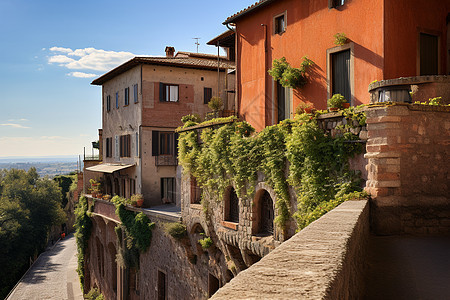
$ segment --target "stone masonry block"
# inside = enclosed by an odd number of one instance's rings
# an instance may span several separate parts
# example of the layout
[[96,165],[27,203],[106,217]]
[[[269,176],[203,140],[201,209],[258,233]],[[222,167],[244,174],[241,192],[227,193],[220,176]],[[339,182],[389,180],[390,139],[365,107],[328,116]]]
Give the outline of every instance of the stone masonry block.
[[371,130],[379,130],[394,129],[398,129],[400,128],[400,124],[396,123],[368,123],[367,127],[370,133]]
[[395,116],[378,116],[376,117],[372,117],[367,119],[366,122],[367,124],[382,123],[397,123],[401,121],[402,119],[401,117]]

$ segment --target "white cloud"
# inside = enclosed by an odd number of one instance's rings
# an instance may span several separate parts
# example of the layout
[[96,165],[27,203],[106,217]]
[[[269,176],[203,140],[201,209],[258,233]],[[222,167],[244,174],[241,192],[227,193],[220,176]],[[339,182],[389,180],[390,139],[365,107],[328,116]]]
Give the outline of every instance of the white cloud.
[[[69,48],[57,47],[51,47],[49,50],[53,52],[71,53],[72,51],[73,50]],[[45,48],[42,49],[45,50]]]
[[103,71],[107,71],[127,61],[136,56],[135,54],[128,52],[120,51],[122,52],[109,51],[92,48],[77,49],[73,50],[69,48],[57,47],[53,47],[49,50],[54,53],[48,60],[49,64],[55,63],[72,70],[84,70]]
[[56,56],[51,56],[48,61],[50,62],[48,63],[59,63],[61,67],[62,66],[65,66],[70,63],[74,62],[75,60],[64,55],[54,55]]
[[9,119],[8,122],[26,122],[30,120],[23,118],[19,118],[21,119]]
[[4,124],[0,124],[0,126],[6,126],[16,128],[22,128],[24,129],[29,128],[31,127],[24,126],[19,124],[11,123],[2,123]]
[[92,78],[97,76],[97,75],[92,73],[76,72],[71,72],[66,75],[78,78]]

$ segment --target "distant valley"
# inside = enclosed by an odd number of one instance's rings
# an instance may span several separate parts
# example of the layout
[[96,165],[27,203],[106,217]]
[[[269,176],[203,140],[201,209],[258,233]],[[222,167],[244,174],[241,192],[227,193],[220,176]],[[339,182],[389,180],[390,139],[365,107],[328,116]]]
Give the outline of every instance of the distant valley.
[[38,174],[42,177],[47,176],[51,178],[57,175],[67,174],[73,172],[77,172],[77,167],[80,168],[77,163],[79,157],[73,156],[62,156],[60,157],[10,157],[0,158],[0,169],[19,169],[28,170],[33,167],[37,170]]

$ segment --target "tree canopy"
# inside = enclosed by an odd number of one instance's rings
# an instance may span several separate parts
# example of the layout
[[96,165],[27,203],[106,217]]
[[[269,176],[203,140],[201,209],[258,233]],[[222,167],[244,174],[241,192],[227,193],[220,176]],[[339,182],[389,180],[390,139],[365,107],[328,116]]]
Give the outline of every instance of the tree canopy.
[[0,299],[5,296],[27,268],[30,258],[35,258],[45,247],[48,240],[48,233],[53,225],[60,225],[65,222],[66,216],[61,206],[62,202],[62,196],[61,189],[56,182],[47,178],[40,178],[34,167],[27,171],[14,169],[8,170],[0,170]]

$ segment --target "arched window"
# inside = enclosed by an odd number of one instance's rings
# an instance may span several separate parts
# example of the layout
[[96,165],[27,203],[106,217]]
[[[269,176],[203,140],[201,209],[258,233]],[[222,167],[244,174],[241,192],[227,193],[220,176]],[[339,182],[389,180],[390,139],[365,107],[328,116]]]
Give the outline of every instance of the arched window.
[[103,246],[100,241],[98,237],[96,237],[97,255],[97,257],[98,271],[101,277],[104,277],[104,255],[103,250],[104,252]]
[[233,187],[229,187],[231,188],[228,188],[225,196],[225,210],[224,215],[225,217],[225,221],[229,221],[232,222],[239,223],[239,200],[237,195],[236,192]]
[[117,269],[116,254],[116,250],[115,246],[111,243],[109,243],[108,248],[110,256],[109,258],[110,262],[111,274],[111,284],[115,293],[117,293]]
[[273,234],[274,211],[273,207],[273,203],[272,199],[270,195],[267,191],[264,191],[263,195],[261,197],[260,214],[261,218],[259,232],[265,234]]
[[273,201],[269,193],[265,190],[259,190],[256,195],[253,207],[253,211],[254,217],[252,223],[252,234],[265,235],[273,235],[274,227],[274,210]]

